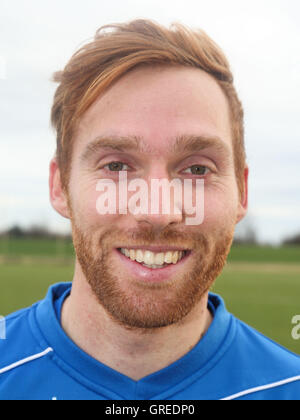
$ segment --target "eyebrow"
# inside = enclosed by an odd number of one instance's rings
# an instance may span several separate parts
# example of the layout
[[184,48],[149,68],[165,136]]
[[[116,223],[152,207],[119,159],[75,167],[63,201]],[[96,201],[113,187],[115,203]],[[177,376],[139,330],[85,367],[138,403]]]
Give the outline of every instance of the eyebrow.
[[[98,136],[87,145],[81,156],[80,160],[83,162],[88,160],[101,150],[111,150],[123,152],[149,153],[154,152],[150,145],[145,145],[142,137],[138,136]],[[212,137],[197,135],[180,135],[175,138],[175,142],[169,147],[169,152],[175,154],[191,152],[199,152],[205,149],[212,148],[226,156],[229,157],[231,152],[229,146],[222,140],[218,137]]]
[[226,155],[226,156],[230,156],[230,148],[221,138],[217,137],[212,137],[196,135],[181,135],[176,137],[175,143],[171,147],[171,152],[176,153],[195,152],[205,150],[203,149],[213,148],[217,151]]
[[130,136],[126,137],[116,136],[98,136],[90,143],[86,147],[81,156],[81,161],[85,161],[90,159],[94,154],[102,150],[106,149],[119,151],[123,152],[125,151],[140,150],[141,138],[137,136]]

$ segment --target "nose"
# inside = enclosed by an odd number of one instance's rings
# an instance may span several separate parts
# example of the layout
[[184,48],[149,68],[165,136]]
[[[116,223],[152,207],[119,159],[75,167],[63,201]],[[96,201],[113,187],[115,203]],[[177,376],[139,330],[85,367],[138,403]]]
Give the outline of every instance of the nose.
[[153,230],[158,232],[170,225],[173,225],[181,223],[183,219],[182,202],[182,182],[178,179],[171,179],[168,175],[160,173],[159,175],[152,173],[152,175],[147,178],[146,182],[147,188],[145,192],[146,196],[143,197],[145,203],[148,202],[147,211],[140,212],[134,215],[136,221],[140,224],[146,223],[151,225]]
[[173,217],[169,215],[139,215],[141,216],[136,216],[136,220],[139,224],[143,224],[146,223],[151,226],[153,232],[158,233],[164,230],[167,226],[172,225],[174,225],[180,223],[182,219],[179,215],[174,215],[174,217]]

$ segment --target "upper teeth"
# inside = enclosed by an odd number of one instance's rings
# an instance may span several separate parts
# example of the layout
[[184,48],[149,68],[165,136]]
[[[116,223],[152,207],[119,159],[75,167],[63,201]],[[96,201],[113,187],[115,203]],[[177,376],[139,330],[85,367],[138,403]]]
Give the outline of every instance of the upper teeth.
[[150,266],[153,265],[158,265],[162,266],[166,263],[171,264],[175,264],[182,259],[185,254],[184,251],[169,251],[165,253],[161,252],[162,253],[154,253],[148,250],[137,250],[121,248],[121,252],[126,256],[132,260],[140,263],[144,263]]

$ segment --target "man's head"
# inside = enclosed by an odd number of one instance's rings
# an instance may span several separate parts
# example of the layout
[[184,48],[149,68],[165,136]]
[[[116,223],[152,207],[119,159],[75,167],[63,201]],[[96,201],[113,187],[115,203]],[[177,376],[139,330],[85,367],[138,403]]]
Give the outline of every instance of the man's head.
[[151,21],[137,20],[129,23],[102,26],[97,32],[93,41],[84,46],[73,55],[63,71],[55,73],[54,80],[59,83],[55,96],[51,116],[52,124],[57,133],[57,157],[62,179],[63,186],[67,189],[71,164],[73,145],[76,138],[75,134],[82,116],[96,99],[114,84],[117,80],[136,67],[161,65],[172,66],[184,66],[191,68],[201,69],[211,75],[224,92],[228,101],[235,161],[235,167],[238,185],[242,193],[244,184],[243,176],[246,163],[244,141],[243,110],[233,84],[233,77],[227,60],[222,51],[206,33],[200,30],[194,31],[180,24],[173,24],[169,29]]
[[[57,74],[55,79],[61,83],[57,90],[52,111],[52,122],[57,131],[57,158],[51,162],[50,190],[52,204],[59,213],[71,219],[74,244],[80,268],[98,300],[114,319],[129,327],[150,328],[166,326],[180,321],[193,309],[211,286],[223,268],[232,242],[235,225],[245,215],[247,207],[247,177],[243,133],[243,111],[234,89],[228,63],[219,48],[202,32],[193,32],[178,24],[169,30],[151,22],[138,20],[128,24],[112,26],[112,32],[99,31],[94,41],[75,54],[63,72]],[[186,214],[100,215],[96,209],[98,180],[108,178],[118,184],[117,173],[126,170],[129,179],[142,179],[149,183],[154,179],[203,179],[205,186],[204,222],[199,226],[185,226]],[[159,246],[157,254],[171,246],[176,249],[189,251],[184,259],[172,267],[150,270],[120,254],[119,249],[146,249],[154,251],[154,246]],[[105,142],[115,142],[115,147],[100,147]],[[129,147],[135,140],[137,148]]]

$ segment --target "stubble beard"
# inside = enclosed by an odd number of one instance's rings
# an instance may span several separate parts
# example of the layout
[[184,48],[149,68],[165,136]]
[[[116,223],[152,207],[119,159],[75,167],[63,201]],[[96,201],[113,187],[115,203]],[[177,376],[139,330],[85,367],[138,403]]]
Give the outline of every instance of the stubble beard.
[[[204,235],[200,233],[191,233],[177,232],[168,227],[158,236],[150,229],[129,232],[120,231],[114,228],[108,229],[97,238],[95,234],[84,232],[78,227],[72,217],[73,241],[77,258],[86,279],[99,303],[113,320],[124,327],[131,330],[145,330],[161,328],[181,322],[201,300],[208,292],[223,269],[232,244],[234,233],[234,225],[210,235]],[[124,237],[124,243],[153,244],[181,244],[180,249],[184,243],[190,249],[194,250],[193,260],[187,263],[188,271],[173,281],[161,284],[150,284],[139,282],[135,279],[125,278],[128,287],[124,287],[124,273],[117,267],[112,264],[117,262],[113,254],[113,245],[121,242]]]

